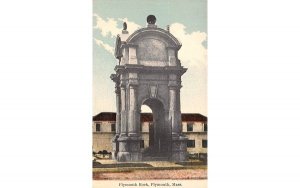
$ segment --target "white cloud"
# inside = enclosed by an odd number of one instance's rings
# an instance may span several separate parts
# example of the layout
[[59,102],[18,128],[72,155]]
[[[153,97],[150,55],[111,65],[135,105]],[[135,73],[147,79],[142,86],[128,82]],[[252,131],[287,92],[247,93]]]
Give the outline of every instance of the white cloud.
[[94,27],[95,29],[99,29],[101,33],[101,35],[105,37],[110,36],[112,38],[116,36],[120,33],[120,29],[117,26],[117,21],[113,18],[108,18],[107,21],[102,18],[96,14],[93,15],[96,17],[96,25]]
[[94,38],[94,40],[98,46],[102,47],[106,50],[113,55],[114,55],[114,48],[111,46],[98,39]]
[[202,43],[207,40],[207,34],[204,32],[196,31],[189,34],[186,32],[186,28],[183,24],[179,23],[174,23],[170,25],[170,32],[177,38],[181,41],[182,45],[182,47],[179,51],[179,58],[182,62],[184,66],[185,65],[189,67],[194,67],[194,66],[198,67],[205,66],[206,68],[207,62],[207,50],[203,45]]
[[[204,32],[197,31],[190,33],[186,33],[186,28],[183,24],[179,23],[174,23],[170,25],[170,32],[177,38],[181,41],[182,47],[179,51],[179,58],[184,66],[191,67],[200,67],[204,66],[206,69],[207,63],[207,50],[202,43],[207,40],[207,34]],[[127,22],[127,30],[131,34],[142,26],[134,22],[128,20],[128,18],[109,18],[105,19],[96,14],[93,15],[96,17],[96,24],[94,28],[99,30],[102,36],[108,38],[114,38],[121,33],[122,29],[123,22]],[[110,45],[105,43],[99,39],[95,39],[97,44],[105,49],[113,55],[113,47]]]
[[[111,36],[109,37],[114,38],[119,34],[120,34],[123,28],[123,22],[126,22],[127,24],[127,29],[130,34],[134,32],[136,30],[141,27],[141,26],[137,24],[134,22],[128,21],[128,18],[116,18],[118,19],[111,18],[107,18],[107,20],[104,19],[99,16],[100,15],[95,14],[94,15],[96,18],[96,24],[94,27],[95,29],[99,29],[103,37],[106,37]],[[120,27],[117,26],[119,25]]]
[[[203,46],[203,42],[207,40],[207,34],[204,32],[197,31],[190,33],[186,33],[186,28],[183,24],[179,23],[173,23],[170,27],[170,31],[182,44],[182,46],[178,53],[179,58],[183,66],[188,68],[187,73],[182,77],[183,83],[183,88],[181,92],[182,96],[190,96],[185,98],[184,102],[181,107],[183,112],[199,112],[207,116],[207,53],[207,49]],[[196,103],[199,105],[194,105]]]
[[[106,20],[100,17],[99,15],[95,14],[94,15],[96,18],[96,24],[94,27],[94,29],[98,29],[103,37],[108,38],[114,38],[119,34],[120,34],[123,28],[123,22],[126,22],[127,24],[127,29],[130,34],[134,32],[136,30],[141,27],[141,26],[133,22],[129,21],[128,22],[128,18],[120,18],[116,19],[112,18],[107,18]],[[114,47],[109,44],[104,43],[103,41],[98,39],[94,38],[95,41],[98,46],[102,47],[106,50],[113,55],[114,55]],[[122,27],[118,27],[119,24]]]

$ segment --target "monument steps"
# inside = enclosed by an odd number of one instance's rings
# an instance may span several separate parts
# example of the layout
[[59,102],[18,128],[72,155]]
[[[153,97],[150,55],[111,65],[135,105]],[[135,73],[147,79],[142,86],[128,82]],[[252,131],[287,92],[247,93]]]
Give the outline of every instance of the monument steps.
[[168,153],[144,153],[143,156],[143,161],[169,161],[169,158]]

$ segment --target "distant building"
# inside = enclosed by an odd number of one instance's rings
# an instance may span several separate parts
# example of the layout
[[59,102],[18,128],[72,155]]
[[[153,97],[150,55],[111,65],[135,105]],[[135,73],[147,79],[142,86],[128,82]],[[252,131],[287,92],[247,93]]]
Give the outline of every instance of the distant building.
[[[182,133],[186,135],[188,139],[187,144],[187,151],[192,154],[197,153],[207,153],[207,117],[200,114],[190,113],[182,113]],[[93,151],[97,152],[105,150],[112,153],[112,140],[115,135],[116,127],[116,113],[108,112],[103,112],[93,117]],[[141,124],[140,131],[142,136],[141,145],[142,151],[148,149],[153,143],[153,133],[154,129],[153,124],[153,117],[151,113],[141,113]]]

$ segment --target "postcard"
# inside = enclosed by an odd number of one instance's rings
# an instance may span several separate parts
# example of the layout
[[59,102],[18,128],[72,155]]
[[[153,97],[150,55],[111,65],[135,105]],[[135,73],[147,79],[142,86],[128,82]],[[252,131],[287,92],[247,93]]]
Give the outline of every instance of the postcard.
[[93,188],[108,187],[207,187],[207,146],[207,125],[207,0],[150,0],[93,0],[93,130],[92,134],[93,140]]

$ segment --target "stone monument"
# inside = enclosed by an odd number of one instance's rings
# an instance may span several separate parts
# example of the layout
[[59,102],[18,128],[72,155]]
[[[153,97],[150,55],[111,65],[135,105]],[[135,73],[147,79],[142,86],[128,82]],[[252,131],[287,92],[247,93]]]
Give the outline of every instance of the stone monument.
[[147,27],[139,29],[130,35],[127,29],[127,24],[125,23],[121,34],[117,35],[115,50],[115,57],[119,60],[119,64],[115,68],[115,74],[111,74],[111,79],[115,82],[116,104],[116,134],[112,141],[113,145],[113,158],[118,161],[139,161],[143,160],[143,154],[140,147],[141,138],[140,129],[140,120],[141,106],[146,105],[150,107],[153,113],[153,123],[154,129],[150,146],[151,148],[152,156],[163,156],[165,160],[176,161],[183,161],[187,160],[187,138],[182,134],[180,98],[181,80],[181,76],[185,73],[187,69],[182,67],[177,55],[178,51],[181,47],[181,43],[168,31],[157,27],[156,23],[156,19],[154,15],[147,16]]

